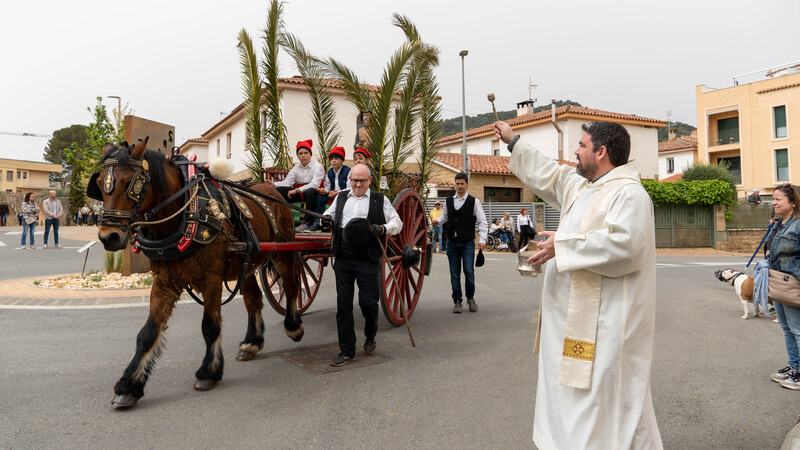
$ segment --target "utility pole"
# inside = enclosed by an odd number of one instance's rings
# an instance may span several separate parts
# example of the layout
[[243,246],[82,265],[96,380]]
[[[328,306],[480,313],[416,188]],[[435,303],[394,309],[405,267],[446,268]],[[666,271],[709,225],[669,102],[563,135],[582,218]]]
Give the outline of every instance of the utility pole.
[[121,97],[119,96],[107,96],[107,98],[116,98],[118,101],[118,107],[116,111],[115,117],[116,123],[116,133],[119,133],[120,129],[121,117]]
[[467,50],[463,50],[458,54],[461,56],[462,64],[462,149],[463,169],[464,173],[469,174],[468,161],[467,156],[466,133],[466,124],[465,101],[465,93],[464,62],[465,56],[469,55]]

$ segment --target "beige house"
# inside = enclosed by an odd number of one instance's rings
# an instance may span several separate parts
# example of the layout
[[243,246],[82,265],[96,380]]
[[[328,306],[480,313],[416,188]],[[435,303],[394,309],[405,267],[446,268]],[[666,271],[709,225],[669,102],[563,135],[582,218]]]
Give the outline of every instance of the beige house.
[[681,178],[684,168],[693,165],[697,158],[697,138],[694,133],[692,136],[684,136],[671,138],[670,140],[658,143],[658,181],[675,181]]
[[20,192],[33,192],[38,195],[41,190],[48,190],[57,187],[56,185],[51,186],[49,179],[50,173],[62,173],[62,166],[59,164],[18,160],[0,158],[0,190],[13,193]]
[[[564,106],[533,114],[533,103],[527,101],[518,104],[517,117],[507,121],[517,134],[548,155],[557,160],[576,161],[574,151],[583,133],[581,125],[595,121],[610,121],[622,124],[631,135],[631,152],[630,159],[644,179],[655,179],[658,175],[658,128],[666,126],[665,121],[635,115],[610,112],[584,107]],[[509,155],[505,145],[496,138],[491,124],[467,130],[467,153],[474,155],[486,155],[505,156]],[[440,152],[461,154],[462,142],[462,133],[457,133],[440,139],[437,143]]]
[[730,163],[732,172],[737,179],[740,199],[754,188],[760,188],[763,193],[769,194],[776,185],[786,182],[797,184],[800,179],[800,97],[800,64],[777,71],[766,71],[766,78],[753,82],[720,89],[714,89],[702,85],[696,87],[698,135],[698,162],[716,164],[724,160]]
[[[246,128],[245,106],[243,102],[233,110],[230,114],[214,125],[199,138],[190,139],[180,147],[181,154],[187,155],[193,153],[197,155],[198,161],[207,161],[218,156],[227,157],[233,163],[235,173],[244,172],[248,156],[245,150]],[[294,144],[298,141],[308,139],[314,140],[314,157],[318,156],[318,145],[311,115],[312,105],[303,79],[299,77],[279,79],[279,88],[282,92],[282,110],[288,138],[290,152],[294,155]],[[334,101],[334,105],[341,133],[341,138],[338,145],[345,148],[346,160],[351,160],[357,131],[356,122],[359,111],[345,96],[344,91],[336,80],[329,80],[328,85]],[[376,91],[376,86],[366,86],[371,90]],[[266,160],[267,167],[274,163],[270,160]]]

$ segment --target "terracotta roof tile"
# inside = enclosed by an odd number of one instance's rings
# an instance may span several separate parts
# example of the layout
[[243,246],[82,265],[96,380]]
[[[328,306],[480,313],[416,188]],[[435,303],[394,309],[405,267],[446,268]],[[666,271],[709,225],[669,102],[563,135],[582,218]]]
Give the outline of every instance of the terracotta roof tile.
[[[290,84],[305,85],[305,82],[303,78],[299,76],[294,76],[290,78],[279,78],[279,82],[289,83]],[[344,83],[340,80],[336,79],[325,79],[324,82],[326,87],[339,89],[343,89],[342,84]],[[379,90],[378,86],[371,85],[365,84],[364,86],[369,90],[373,92],[378,92]]]
[[[471,173],[491,174],[509,175],[514,174],[508,168],[510,157],[489,155],[468,155],[470,160],[470,169]],[[461,153],[438,153],[437,158],[441,163],[454,168],[460,171],[463,170],[463,157]]]
[[[612,119],[636,121],[658,127],[664,126],[668,123],[659,119],[655,119],[634,115],[610,112],[591,108],[571,105],[556,108],[556,117],[565,115],[590,116]],[[550,119],[552,115],[551,110],[545,110],[537,113],[524,115],[505,121],[513,127],[546,119]],[[492,124],[488,124],[483,126],[467,130],[466,134],[468,138],[492,132]],[[456,133],[439,139],[436,144],[444,144],[462,139],[462,133]]]
[[677,174],[676,174],[661,180],[658,181],[660,182],[672,182],[679,181],[682,179],[683,173],[679,173]]
[[689,136],[681,136],[670,140],[661,142],[658,143],[658,152],[661,153],[669,152],[679,150],[696,150],[698,146],[697,138]]

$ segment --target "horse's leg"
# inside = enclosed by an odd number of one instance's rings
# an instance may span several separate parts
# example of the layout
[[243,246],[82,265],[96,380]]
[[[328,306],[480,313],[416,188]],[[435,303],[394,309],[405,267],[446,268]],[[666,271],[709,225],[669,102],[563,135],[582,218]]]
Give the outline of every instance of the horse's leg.
[[222,336],[221,330],[222,326],[221,307],[222,277],[212,275],[213,280],[209,280],[206,284],[206,288],[202,291],[204,306],[204,312],[202,322],[202,331],[206,346],[206,353],[201,366],[196,372],[196,381],[193,387],[199,391],[207,391],[213,389],[223,376],[224,361],[221,343]]
[[246,335],[244,339],[240,344],[239,350],[236,359],[240,361],[248,361],[254,358],[257,353],[263,348],[264,339],[263,335],[264,325],[262,315],[263,302],[262,298],[262,294],[255,277],[254,273],[249,273],[243,281],[242,293],[248,316],[248,323]]
[[153,368],[165,345],[164,331],[167,327],[167,322],[172,312],[175,303],[179,298],[179,294],[165,286],[159,277],[155,277],[151,292],[150,311],[147,321],[137,336],[135,354],[114,389],[116,395],[112,401],[112,405],[119,407],[126,407],[133,406],[144,394],[144,387]]
[[300,256],[295,252],[277,252],[272,255],[272,260],[276,269],[279,273],[286,296],[286,313],[284,321],[284,326],[286,334],[295,342],[299,342],[302,338],[304,334],[304,327],[300,315],[297,310],[297,296],[299,292],[299,286],[297,280],[295,265],[296,259]]

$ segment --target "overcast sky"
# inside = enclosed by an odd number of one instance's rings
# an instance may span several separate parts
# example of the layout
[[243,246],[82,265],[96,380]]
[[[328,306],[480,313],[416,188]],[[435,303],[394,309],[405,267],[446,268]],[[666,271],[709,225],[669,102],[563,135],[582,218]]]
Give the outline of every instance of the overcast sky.
[[[337,57],[371,83],[377,83],[389,56],[405,40],[401,31],[390,25],[393,12],[407,15],[416,24],[425,40],[441,48],[439,78],[445,118],[461,116],[461,49],[470,51],[465,59],[467,115],[492,111],[486,95],[494,92],[498,110],[514,109],[516,102],[528,99],[529,76],[537,86],[533,94],[539,106],[555,99],[570,99],[593,108],[663,119],[671,109],[672,119],[696,125],[695,86],[731,87],[731,76],[800,60],[800,0],[740,1],[736,0],[610,1],[488,1],[458,0],[350,1],[297,0],[285,3],[285,25],[316,55]],[[175,125],[177,143],[199,136],[242,101],[236,41],[240,28],[259,35],[266,21],[268,1],[58,1],[5,1],[0,8],[0,132],[51,133],[57,129],[92,120],[86,108],[94,105],[96,96],[120,96],[140,117]],[[0,157],[41,161],[46,139],[0,135]],[[281,77],[297,74],[288,57],[284,56]],[[105,99],[110,112],[117,100]]]

